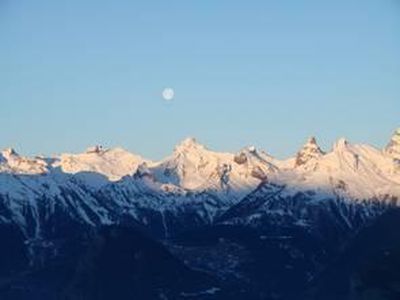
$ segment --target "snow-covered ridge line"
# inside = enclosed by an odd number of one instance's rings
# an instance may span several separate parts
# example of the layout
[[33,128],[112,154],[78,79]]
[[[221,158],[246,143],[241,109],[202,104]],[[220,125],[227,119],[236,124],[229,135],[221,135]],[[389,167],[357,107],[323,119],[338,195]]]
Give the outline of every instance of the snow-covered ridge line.
[[[388,146],[383,151],[367,145],[349,143],[344,138],[337,141],[330,152],[322,152],[315,138],[310,138],[294,157],[285,161],[276,159],[265,152],[254,147],[247,147],[234,154],[211,151],[190,137],[177,145],[170,156],[160,161],[154,162],[120,148],[104,149],[97,145],[80,154],[63,154],[53,157],[22,157],[14,150],[8,149],[0,153],[0,222],[11,222],[19,225],[27,236],[40,236],[61,230],[65,220],[93,225],[116,223],[126,220],[150,227],[159,234],[166,236],[182,227],[211,224],[225,211],[248,198],[248,208],[254,208],[254,204],[264,203],[259,209],[245,212],[249,220],[255,221],[259,214],[284,220],[288,212],[302,218],[302,208],[309,210],[308,219],[312,219],[315,205],[329,209],[332,205],[347,218],[356,207],[368,207],[362,217],[374,216],[379,210],[369,210],[370,204],[362,205],[366,200],[383,205],[395,203],[399,204],[400,194],[400,171],[398,155],[400,151],[400,131],[396,131]],[[262,187],[285,186],[272,201],[269,188],[258,189]]]
[[325,190],[331,190],[333,194],[342,193],[354,198],[371,198],[388,194],[400,195],[399,189],[400,179],[400,129],[396,131],[385,149],[380,150],[368,145],[350,143],[344,139],[339,139],[329,152],[322,151],[314,137],[310,138],[294,157],[286,160],[279,160],[253,146],[244,148],[237,153],[213,152],[193,138],[186,139],[176,146],[172,154],[167,158],[154,162],[120,148],[105,149],[100,146],[89,147],[83,154],[63,154],[53,157],[36,157],[32,158],[20,156],[14,149],[6,149],[0,153],[0,174],[31,175],[46,174],[50,176],[73,175],[92,189],[96,190],[112,182],[124,180],[124,176],[132,176],[138,173],[151,177],[154,188],[162,190],[177,190],[182,189],[196,191],[215,190],[232,199],[239,198],[257,187],[260,182],[269,181],[288,184],[299,189],[310,189],[321,188]]
[[[36,163],[48,166],[64,166],[67,172],[73,173],[73,169],[86,168],[84,167],[93,168],[96,172],[96,168],[102,164],[107,164],[111,167],[117,167],[110,164],[116,164],[122,161],[124,162],[124,167],[135,167],[144,162],[149,165],[158,165],[169,158],[166,158],[159,161],[153,161],[142,157],[119,147],[106,149],[101,145],[96,145],[87,148],[85,152],[76,154],[68,153],[63,153],[59,155],[46,157],[42,156],[36,156],[32,158],[20,155],[12,148],[7,148],[0,152],[0,164],[18,161],[19,166],[23,169],[23,162],[32,164]],[[303,160],[311,159],[315,156],[321,156],[332,152],[346,144],[350,144],[345,138],[341,138],[333,144],[332,149],[326,153],[318,145],[315,137],[310,137],[294,157],[282,160],[272,157],[264,151],[258,149],[254,146],[245,147],[237,154],[241,155],[242,151],[256,152],[258,151],[268,156],[269,160],[274,161],[276,165],[291,167],[291,164],[297,165],[301,165],[305,163]],[[400,160],[400,127],[394,133],[388,144],[382,151],[387,155],[393,158]],[[193,136],[185,139],[175,147],[174,152],[186,152],[196,148],[214,153],[218,153],[210,151],[207,147],[201,144]],[[234,153],[224,152],[218,152],[222,155],[235,155]],[[120,178],[130,172],[120,172],[125,174],[121,176],[113,175]],[[309,156],[311,157],[300,158],[302,156]],[[3,167],[0,171],[4,171]]]

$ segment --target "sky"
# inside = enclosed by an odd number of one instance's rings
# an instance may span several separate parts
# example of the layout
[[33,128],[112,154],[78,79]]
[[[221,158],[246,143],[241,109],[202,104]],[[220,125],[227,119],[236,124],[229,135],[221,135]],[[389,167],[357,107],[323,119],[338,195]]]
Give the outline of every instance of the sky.
[[[99,144],[109,147],[120,146],[151,159],[159,159],[169,154],[177,143],[186,137],[195,137],[209,148],[220,151],[236,151],[247,145],[255,145],[280,158],[292,156],[310,135],[314,135],[325,150],[329,150],[336,139],[343,137],[354,143],[368,143],[380,148],[386,144],[395,128],[400,127],[400,2],[396,0],[350,0],[322,1],[318,0],[246,1],[211,0],[193,1],[172,1],[16,0],[0,0],[0,148],[13,147],[20,153],[28,155],[40,154],[51,155],[63,152],[81,152],[90,145]],[[162,100],[162,90],[167,87],[174,88],[175,96],[171,101]]]

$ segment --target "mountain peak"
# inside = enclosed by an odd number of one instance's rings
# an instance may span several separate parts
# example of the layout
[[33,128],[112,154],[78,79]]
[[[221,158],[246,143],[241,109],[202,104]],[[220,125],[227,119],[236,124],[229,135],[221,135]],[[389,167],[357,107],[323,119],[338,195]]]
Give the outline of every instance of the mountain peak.
[[306,143],[306,144],[310,144],[317,145],[317,142],[315,136],[310,136],[312,137],[309,137]]
[[205,149],[205,146],[204,146],[198,142],[196,138],[192,137],[188,137],[179,143],[175,148],[176,151],[182,151],[194,149]]
[[257,151],[256,147],[252,145],[248,147],[247,150],[251,153],[256,153]]
[[400,160],[400,128],[397,128],[391,138],[390,142],[388,144],[385,149],[385,152],[395,159],[398,160]]
[[313,136],[308,138],[306,143],[305,143],[301,149],[297,154],[296,159],[295,166],[299,166],[303,165],[312,160],[314,160],[320,158],[324,153],[321,149],[317,143],[316,138]]
[[17,152],[12,148],[7,148],[2,151],[1,150],[1,154],[4,158],[9,159],[11,157],[15,157],[19,156]]
[[349,144],[348,140],[344,138],[339,138],[336,142],[333,147],[334,150],[341,150],[346,148]]

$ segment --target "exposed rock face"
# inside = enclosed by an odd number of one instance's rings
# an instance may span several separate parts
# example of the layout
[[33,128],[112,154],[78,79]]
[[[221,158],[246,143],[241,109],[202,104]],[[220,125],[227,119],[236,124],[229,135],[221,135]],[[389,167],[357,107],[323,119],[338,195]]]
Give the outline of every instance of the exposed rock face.
[[394,132],[394,133],[388,145],[386,146],[385,151],[385,152],[396,160],[400,161],[400,128]]
[[317,143],[315,137],[310,137],[302,148],[297,154],[295,164],[296,167],[303,165],[313,160],[319,159],[320,157],[324,155],[324,153],[320,148]]
[[241,152],[240,153],[234,156],[234,162],[240,165],[245,164],[247,162],[247,158],[245,154],[246,153]]
[[252,169],[251,174],[254,178],[260,179],[262,181],[266,181],[267,179],[267,175],[265,173],[260,167],[257,166]]
[[103,147],[100,145],[97,145],[90,147],[86,149],[86,153],[94,153],[101,154],[99,153],[103,152]]

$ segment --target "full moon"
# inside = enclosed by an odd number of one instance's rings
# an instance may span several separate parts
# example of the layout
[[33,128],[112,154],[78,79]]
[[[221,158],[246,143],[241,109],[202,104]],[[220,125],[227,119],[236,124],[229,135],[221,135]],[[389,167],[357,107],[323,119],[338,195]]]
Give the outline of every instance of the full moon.
[[171,88],[165,88],[162,93],[162,98],[163,96],[164,100],[169,101],[173,99],[174,97],[174,90]]

